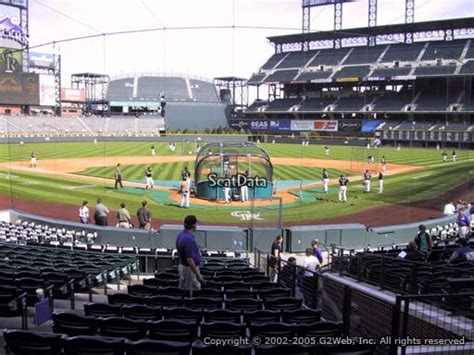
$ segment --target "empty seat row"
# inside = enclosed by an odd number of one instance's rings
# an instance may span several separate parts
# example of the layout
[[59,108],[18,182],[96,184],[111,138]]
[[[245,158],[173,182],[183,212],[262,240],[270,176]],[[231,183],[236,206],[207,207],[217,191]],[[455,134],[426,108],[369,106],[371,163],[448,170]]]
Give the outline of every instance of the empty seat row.
[[219,346],[207,344],[201,340],[197,340],[192,343],[152,340],[131,341],[123,338],[115,338],[99,336],[79,336],[71,337],[54,334],[13,330],[4,330],[7,353],[22,354],[31,354],[33,350],[36,355],[57,355],[61,354],[88,355],[106,354],[121,355],[153,355],[157,354],[178,355],[189,355],[191,350],[192,355],[211,355],[223,353],[230,355],[285,355],[289,354],[308,355],[334,355],[338,354],[355,355],[370,355],[375,353],[375,347],[358,345],[344,346],[307,346],[301,345],[285,346],[261,345],[253,347],[246,344],[236,346],[232,344]]
[[154,340],[177,341],[192,341],[199,337],[203,338],[207,337],[216,338],[244,337],[248,335],[252,337],[285,337],[302,336],[323,337],[338,336],[342,334],[342,323],[318,321],[310,323],[284,323],[280,322],[248,323],[223,321],[205,322],[188,321],[169,319],[155,321],[145,320],[137,320],[120,317],[98,318],[83,316],[72,313],[53,313],[53,332],[71,336],[80,335],[90,335],[99,334],[103,336],[121,337],[133,340],[138,340],[147,337]]
[[247,324],[282,321],[286,323],[313,323],[319,321],[321,316],[321,311],[308,309],[284,310],[267,310],[245,311],[238,310],[208,309],[194,309],[182,307],[158,307],[143,305],[114,305],[103,303],[89,303],[84,305],[84,312],[86,316],[99,317],[122,317],[140,320],[154,320],[169,319],[191,321],[198,323],[202,321],[208,322],[219,321],[227,321],[239,323],[243,322]]
[[272,310],[293,309],[300,309],[302,306],[302,300],[290,297],[284,297],[268,299],[240,298],[223,300],[222,298],[196,297],[188,298],[168,296],[135,296],[127,294],[117,293],[112,295],[108,295],[108,300],[110,304],[128,305],[137,304],[142,304],[159,307],[181,307],[183,306],[195,309],[213,309],[246,310],[255,310],[268,309]]
[[[230,288],[218,289],[206,288],[199,290],[193,291],[193,296],[198,297],[205,297],[225,299],[246,298],[259,299],[266,300],[283,297],[291,297],[291,290],[284,288],[275,286],[275,288],[251,289],[251,287],[239,289]],[[181,289],[177,287],[160,287],[145,285],[128,285],[128,294],[135,296],[153,296],[157,295],[181,297],[190,297],[190,292]]]
[[[257,280],[253,282],[234,281],[228,282],[223,282],[207,281],[207,278],[203,289],[211,288],[216,289],[223,289],[227,290],[232,289],[246,289],[259,290],[272,289],[280,287],[274,283],[267,281],[263,281]],[[143,280],[143,284],[148,286],[161,287],[174,286],[178,286],[179,282],[177,277],[175,278],[164,279],[160,279],[152,278]]]

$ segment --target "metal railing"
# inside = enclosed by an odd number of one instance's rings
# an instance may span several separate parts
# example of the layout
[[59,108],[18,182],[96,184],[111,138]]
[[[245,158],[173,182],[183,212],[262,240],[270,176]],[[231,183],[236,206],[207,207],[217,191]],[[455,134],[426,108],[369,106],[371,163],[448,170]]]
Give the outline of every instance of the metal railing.
[[[472,354],[474,350],[474,292],[456,294],[402,295],[397,296],[392,315],[392,324],[390,354],[405,354],[411,346],[417,347],[422,346],[428,347],[425,351],[433,346],[432,351],[442,346],[442,352],[446,354],[459,353]],[[447,307],[451,311],[445,311]],[[461,311],[467,309],[467,312]]]
[[360,253],[353,255],[344,255],[341,253],[333,258],[331,266],[331,270],[341,275],[347,275],[357,280],[369,283],[377,286],[382,290],[386,289],[395,292],[405,294],[425,294],[434,293],[441,288],[450,288],[447,278],[456,278],[469,277],[472,273],[472,265],[467,263],[462,264],[450,265],[443,262],[430,263],[413,261],[397,258],[398,252],[395,253]]

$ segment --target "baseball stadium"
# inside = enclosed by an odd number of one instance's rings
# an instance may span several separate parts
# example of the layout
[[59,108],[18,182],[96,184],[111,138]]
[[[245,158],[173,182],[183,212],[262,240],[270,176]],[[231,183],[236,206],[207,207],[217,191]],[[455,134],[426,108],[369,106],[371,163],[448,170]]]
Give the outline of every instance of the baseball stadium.
[[[74,5],[75,12],[66,12],[57,1],[0,0],[0,281],[0,345],[9,354],[214,354],[225,351],[235,354],[472,354],[474,347],[474,10],[469,1],[458,0],[462,9],[455,18],[415,20],[417,10],[437,7],[434,1],[396,0],[404,14],[398,23],[382,23],[384,1],[312,0],[284,2],[301,13],[297,28],[235,25],[237,0],[231,2],[233,21],[227,26],[164,26],[131,30],[122,25],[105,34],[77,18],[87,5]],[[198,73],[173,73],[182,59],[173,56],[170,32],[184,32],[182,47],[191,46],[193,30],[213,36],[226,29],[233,32],[221,46],[232,48],[232,67],[226,76],[203,77]],[[153,70],[138,59],[134,71],[105,65],[115,54],[112,45],[132,44],[142,36],[155,36],[157,56],[148,49],[143,50],[166,70]],[[234,51],[239,31],[254,29],[267,56],[245,76],[234,68],[243,55]],[[71,36],[45,40],[33,30],[45,25],[36,7],[99,33],[91,35],[66,31]],[[202,264],[186,254],[176,239],[190,230]],[[141,1],[140,7],[158,23],[169,5]],[[347,20],[352,12],[366,14],[363,27]],[[184,56],[194,68],[202,53],[191,50]],[[332,29],[321,29],[315,19],[328,14]],[[97,57],[76,61],[85,46]],[[190,285],[182,282],[184,276],[194,278]],[[233,344],[213,340],[241,339]],[[283,341],[297,336],[303,343]]]

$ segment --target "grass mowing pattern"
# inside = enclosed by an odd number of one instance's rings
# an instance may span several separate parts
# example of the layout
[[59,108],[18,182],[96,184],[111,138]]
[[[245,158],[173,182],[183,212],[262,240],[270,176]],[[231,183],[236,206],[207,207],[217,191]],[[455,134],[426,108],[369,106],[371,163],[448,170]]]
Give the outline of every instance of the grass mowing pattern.
[[[154,174],[153,176],[155,180],[181,180],[181,173],[186,166],[194,176],[194,162],[176,162],[174,163],[152,164],[143,164],[122,166],[122,171],[124,180],[145,180],[144,173],[148,166],[152,166]],[[321,180],[321,169],[316,167],[305,167],[278,165],[274,165],[274,173],[273,178],[277,180]],[[89,168],[83,171],[78,174],[113,179],[115,167],[96,167],[94,168]],[[328,169],[331,178],[335,178],[341,174],[348,174],[344,171],[335,169]],[[263,176],[263,168],[253,170],[253,175]]]
[[[144,142],[100,142],[96,144],[92,142],[50,143],[4,144],[0,145],[0,162],[13,161],[29,161],[31,152],[35,150],[39,162],[43,159],[51,159],[112,156],[149,156],[151,144],[155,145],[158,156],[163,155],[169,156],[186,155],[191,151],[194,158],[194,142],[190,143],[177,142],[177,148],[175,152],[168,151],[168,143]],[[400,152],[396,148],[366,149],[362,147],[334,146],[330,147],[331,152],[329,156],[325,155],[323,145],[315,145],[305,146],[289,144],[261,144],[271,157],[317,158],[322,159],[367,161],[367,155],[374,155],[379,162],[384,154],[389,163],[428,166],[442,162],[441,150],[403,147]],[[470,152],[466,150],[458,150],[457,155],[458,162],[466,162],[470,159]],[[447,150],[449,159],[451,155],[451,150]]]
[[[400,152],[393,148],[383,148],[378,150],[340,146],[332,146],[329,158],[337,160],[364,160],[367,155],[375,154],[378,160],[385,155],[389,163],[417,165],[425,166],[427,170],[385,177],[385,193],[364,194],[360,182],[350,183],[348,194],[349,201],[345,204],[337,204],[337,191],[324,196],[328,201],[324,202],[307,199],[283,210],[284,221],[313,220],[340,216],[391,203],[404,204],[416,201],[434,198],[460,185],[469,188],[468,181],[473,178],[474,154],[468,151],[458,151],[458,163],[442,162],[441,152],[433,149],[402,148]],[[114,190],[103,184],[94,186],[84,182],[77,182],[53,176],[41,176],[33,173],[15,172],[8,179],[8,171],[4,170],[0,172],[0,194],[24,199],[66,203],[78,206],[85,199],[89,200],[92,206],[97,197],[102,197],[109,208],[118,209],[119,203],[123,200],[127,201],[129,210],[134,213],[143,198],[151,199],[151,191],[141,196]],[[151,142],[101,142],[97,144],[87,143],[53,143],[0,145],[0,161],[17,160],[28,161],[33,150],[38,154],[39,162],[43,159],[96,156],[145,156],[150,154]],[[204,209],[200,208],[182,209],[173,204],[158,204],[152,201],[150,208],[155,218],[181,221],[184,216],[190,213],[196,213],[205,222],[238,222],[236,218],[230,217],[230,211],[243,209],[237,203],[228,208],[218,205]],[[271,156],[302,158],[318,158],[327,159],[322,146],[303,146],[284,144],[262,144]],[[304,178],[320,179],[320,168],[277,166],[275,168],[275,178],[280,180]],[[159,164],[162,169],[155,172],[155,179],[172,180],[179,178],[181,170],[187,165],[191,169],[192,163],[181,163]],[[193,151],[194,143],[185,144],[184,148],[180,148],[181,143],[177,143],[177,152],[168,152],[166,143],[154,143],[158,150],[158,155],[177,155],[188,149]],[[135,174],[139,179],[143,179],[143,166],[125,166],[123,170],[126,178]],[[278,214],[267,212],[271,207],[256,207],[253,213],[262,213],[267,222]],[[113,169],[99,167],[93,175],[113,178]],[[440,199],[434,206],[440,210],[445,202]],[[377,181],[373,179],[373,191],[377,192]],[[332,179],[339,174],[335,171],[330,171]],[[373,218],[384,218],[375,214]],[[82,188],[70,189],[78,186]]]

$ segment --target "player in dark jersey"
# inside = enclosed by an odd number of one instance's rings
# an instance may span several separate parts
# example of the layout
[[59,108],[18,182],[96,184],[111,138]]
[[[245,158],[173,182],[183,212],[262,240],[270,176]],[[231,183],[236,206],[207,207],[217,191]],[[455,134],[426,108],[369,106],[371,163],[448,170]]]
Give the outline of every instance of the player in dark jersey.
[[339,202],[341,202],[345,203],[347,200],[347,186],[349,182],[349,181],[344,175],[340,175],[339,182],[340,187],[339,190],[339,197],[338,195]]

